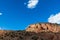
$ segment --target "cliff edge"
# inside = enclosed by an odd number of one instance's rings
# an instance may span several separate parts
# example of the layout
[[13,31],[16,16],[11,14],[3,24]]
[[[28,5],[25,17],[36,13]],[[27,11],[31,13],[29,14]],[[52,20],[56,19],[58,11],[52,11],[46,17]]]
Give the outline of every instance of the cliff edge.
[[44,32],[50,32],[48,31],[52,32],[57,33],[55,32],[60,32],[60,25],[59,24],[49,23],[36,23],[38,24],[33,24],[29,25],[26,29],[26,31],[31,32],[37,32],[35,33]]

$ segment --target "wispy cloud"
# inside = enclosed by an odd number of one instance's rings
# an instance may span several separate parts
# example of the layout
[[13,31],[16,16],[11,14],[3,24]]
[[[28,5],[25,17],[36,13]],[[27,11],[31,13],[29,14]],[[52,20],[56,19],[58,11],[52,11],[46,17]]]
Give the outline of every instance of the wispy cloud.
[[1,26],[0,29],[1,30],[2,30]]
[[27,6],[29,8],[35,8],[39,1],[40,0],[29,0]]
[[3,14],[1,13],[0,13],[1,16]]
[[58,13],[54,15],[53,14],[48,18],[48,22],[53,23],[55,23],[60,24],[60,13]]

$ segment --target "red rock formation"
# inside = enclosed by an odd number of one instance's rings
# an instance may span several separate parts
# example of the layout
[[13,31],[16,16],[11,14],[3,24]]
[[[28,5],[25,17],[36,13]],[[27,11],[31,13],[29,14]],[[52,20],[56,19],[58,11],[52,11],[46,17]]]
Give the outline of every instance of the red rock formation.
[[35,33],[41,32],[45,32],[49,31],[54,32],[60,32],[60,25],[56,24],[48,23],[39,23],[37,24],[33,24],[29,25],[27,29],[26,30],[26,31],[31,32],[37,32]]

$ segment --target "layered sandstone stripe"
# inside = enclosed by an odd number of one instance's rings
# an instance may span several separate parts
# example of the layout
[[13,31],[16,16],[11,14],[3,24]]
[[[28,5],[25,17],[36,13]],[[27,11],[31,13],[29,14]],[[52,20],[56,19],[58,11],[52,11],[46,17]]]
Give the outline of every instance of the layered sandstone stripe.
[[26,30],[26,31],[31,32],[37,32],[35,33],[41,32],[45,32],[49,31],[54,32],[60,32],[60,25],[51,23],[36,23],[38,24],[33,24],[29,25],[27,29]]

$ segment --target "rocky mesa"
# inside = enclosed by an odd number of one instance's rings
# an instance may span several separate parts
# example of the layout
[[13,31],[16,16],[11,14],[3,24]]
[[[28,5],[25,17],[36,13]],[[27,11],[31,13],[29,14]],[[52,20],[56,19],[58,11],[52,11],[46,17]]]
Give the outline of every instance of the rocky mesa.
[[36,23],[38,24],[33,24],[29,25],[27,29],[26,30],[26,31],[31,32],[37,32],[35,33],[44,32],[50,32],[48,31],[52,32],[57,33],[55,32],[60,32],[60,24],[52,23]]
[[11,30],[0,30],[0,40],[60,40],[60,24],[48,23],[35,23],[37,24],[32,24],[28,26],[27,26],[26,30],[13,30],[15,31]]

